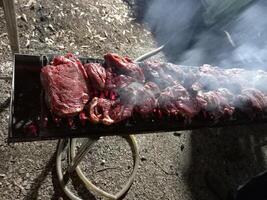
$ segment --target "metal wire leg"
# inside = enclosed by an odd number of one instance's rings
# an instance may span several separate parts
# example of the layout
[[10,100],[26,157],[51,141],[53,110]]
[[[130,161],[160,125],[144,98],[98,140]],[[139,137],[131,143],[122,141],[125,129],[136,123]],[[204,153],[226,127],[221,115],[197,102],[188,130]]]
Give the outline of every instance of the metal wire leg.
[[88,151],[92,145],[94,143],[98,140],[97,138],[93,138],[92,140],[91,138],[86,141],[85,141],[80,148],[76,157],[72,159],[69,152],[69,157],[68,162],[69,160],[69,166],[66,171],[66,173],[62,172],[62,155],[65,149],[70,152],[71,149],[72,139],[63,140],[59,140],[57,151],[56,166],[56,170],[60,185],[65,194],[72,200],[82,200],[71,192],[67,186],[66,186],[69,179],[65,180],[66,175],[70,175],[75,169],[78,165],[84,156]]
[[[78,152],[76,156],[73,158],[72,159],[71,154],[69,154],[70,156],[71,164],[68,168],[68,170],[67,168],[68,173],[72,173],[81,161],[85,155],[90,149],[95,142],[97,142],[98,138],[91,139],[91,138],[89,139],[83,143],[81,147],[80,147]],[[73,141],[75,140],[75,144],[76,143],[76,139],[74,139],[73,138],[70,142],[70,150],[72,149]]]
[[81,199],[72,193],[66,185],[64,178],[64,176],[62,170],[62,156],[64,149],[65,145],[64,144],[66,140],[59,140],[59,141],[57,149],[56,167],[56,170],[59,181],[59,183],[62,189],[67,196],[72,200],[83,200]]
[[[133,148],[134,164],[134,165],[132,173],[128,179],[128,180],[120,191],[114,195],[106,192],[95,185],[88,179],[86,177],[78,165],[75,170],[76,170],[77,174],[81,180],[82,180],[86,187],[89,191],[93,191],[98,194],[110,199],[114,199],[114,200],[118,199],[124,195],[128,190],[131,186],[137,173],[138,167],[140,162],[139,151],[136,139],[135,139],[134,135],[128,135],[129,138]],[[76,143],[75,145],[76,140],[72,140],[71,151],[71,157],[75,158],[75,149]]]
[[[128,191],[132,184],[135,176],[136,176],[138,167],[140,162],[139,152],[137,142],[134,136],[130,134],[130,141],[133,148],[134,161],[134,165],[132,173],[125,185],[123,187],[121,191],[114,195],[106,192],[97,187],[89,180],[85,176],[79,166],[79,164],[82,159],[89,150],[93,143],[94,143],[99,139],[97,138],[89,139],[83,143],[79,149],[76,155],[77,139],[72,139],[68,141],[67,145],[69,153],[70,161],[69,165],[66,171],[66,175],[70,175],[75,169],[78,176],[85,185],[88,190],[97,193],[110,199],[118,199]],[[64,143],[65,145],[66,140],[60,140],[58,146],[57,151],[56,170],[60,185],[62,189],[68,197],[72,200],[82,200],[72,193],[66,186],[67,182],[64,180],[64,176],[62,170],[62,155],[65,148]]]

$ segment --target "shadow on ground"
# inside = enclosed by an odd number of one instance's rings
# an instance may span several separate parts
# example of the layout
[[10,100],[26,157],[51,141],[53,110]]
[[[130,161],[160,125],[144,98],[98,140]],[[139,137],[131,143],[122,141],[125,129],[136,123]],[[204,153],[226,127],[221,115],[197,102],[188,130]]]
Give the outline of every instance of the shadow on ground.
[[217,129],[202,129],[193,131],[191,135],[191,160],[190,165],[186,174],[188,185],[191,190],[194,197],[199,200],[204,199],[227,199],[232,192],[237,189],[239,185],[244,184],[249,179],[266,169],[266,165],[264,162],[264,155],[261,148],[266,138],[266,125],[247,125],[249,126],[232,127]]
[[[61,188],[57,175],[56,168],[56,151],[51,157],[46,165],[45,165],[43,170],[38,177],[37,176],[32,185],[31,183],[31,187],[29,190],[27,194],[23,199],[26,200],[38,199],[38,192],[44,181],[47,177],[50,172],[52,175],[52,182],[54,190],[53,197],[52,195],[51,200],[58,200],[60,196],[61,197],[66,200],[69,199],[66,195]],[[89,192],[81,182],[78,177],[76,173],[71,174],[71,182],[73,186],[71,188],[68,184],[68,188],[69,187],[71,192],[76,193],[73,191],[76,191],[79,196],[83,199],[87,199],[94,200],[96,199],[93,194]]]
[[41,172],[39,176],[34,179],[33,184],[31,184],[31,188],[29,190],[27,194],[24,198],[24,200],[38,199],[38,192],[42,184],[48,175],[55,166],[56,152],[51,156],[51,157],[48,162],[44,167],[43,171]]

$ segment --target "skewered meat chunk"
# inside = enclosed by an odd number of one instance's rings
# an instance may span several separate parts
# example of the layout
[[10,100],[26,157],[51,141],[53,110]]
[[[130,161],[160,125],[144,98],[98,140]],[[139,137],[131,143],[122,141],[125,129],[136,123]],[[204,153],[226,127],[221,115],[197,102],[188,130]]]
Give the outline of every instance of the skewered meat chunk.
[[106,71],[104,67],[101,64],[97,63],[87,63],[89,64],[85,64],[84,67],[87,73],[88,78],[90,82],[90,85],[97,89],[104,89],[106,80]]
[[176,116],[180,115],[188,117],[193,117],[196,113],[197,112],[195,102],[191,99],[189,94],[187,90],[181,85],[177,83],[173,86],[171,86],[164,89],[160,95],[158,99],[159,107],[163,113],[167,115],[168,116]]
[[156,82],[155,83],[161,88],[159,89],[163,89],[169,86],[174,85],[174,81],[175,81],[171,75],[164,72],[162,63],[154,62],[146,62],[141,65],[144,71],[146,81]]
[[110,67],[107,71],[106,69],[106,84],[105,88],[109,90],[114,89],[119,90],[119,89],[128,85],[133,82],[136,82],[136,78],[135,80],[133,77],[121,74],[117,74],[113,72],[112,71]]
[[198,102],[198,104],[204,112],[209,112],[216,118],[218,118],[222,116],[222,115],[226,115],[230,116],[232,115],[234,111],[234,107],[232,106],[231,106],[233,102],[233,95],[225,88],[219,88],[218,90],[205,92],[199,91],[196,97],[196,99]]
[[194,83],[193,82],[192,89],[195,91],[203,90],[205,91],[216,90],[220,85],[218,81],[217,77],[214,76],[209,74],[201,74],[198,80]]
[[247,89],[243,89],[240,95],[237,95],[236,99],[235,100],[235,106],[244,112],[251,113],[253,113],[253,111],[261,112],[266,111],[267,105],[267,97],[260,91],[254,88],[249,88]]
[[91,101],[89,105],[89,118],[91,122],[96,123],[102,123],[106,125],[109,125],[113,123],[115,121],[109,117],[111,116],[109,115],[111,106],[114,104],[114,101],[111,101],[107,99],[102,98],[94,97]]
[[93,98],[89,105],[88,109],[89,111],[89,120],[93,123],[102,123],[106,125],[110,125],[124,120],[130,118],[132,115],[133,106],[129,105],[124,105],[118,102],[113,101],[106,99],[96,97],[94,98]]
[[72,63],[78,67],[81,71],[85,78],[87,78],[87,75],[83,66],[79,59],[77,57],[70,53],[68,53],[64,56],[58,56],[54,57],[53,62],[52,60],[52,65],[56,65]]
[[85,105],[89,99],[88,93],[88,89],[86,83],[84,71],[83,67],[79,61],[73,55],[68,54],[64,57],[62,56],[58,57],[53,60],[52,65],[48,65],[42,68],[41,73],[41,82],[45,91],[45,98],[48,106],[52,113],[59,116],[73,116],[77,114],[82,111]]
[[195,83],[192,84],[192,89],[196,91],[202,90],[207,91],[216,90],[219,88],[223,87],[227,87],[232,84],[232,81],[229,76],[226,76],[224,71],[221,69],[217,67],[214,67],[210,65],[205,64],[199,68],[199,71],[197,79],[196,78]]
[[45,96],[48,106],[53,114],[58,117],[70,117],[79,113],[79,118],[83,125],[88,120],[92,123],[99,123],[107,125],[115,124],[128,119],[138,117],[144,118],[155,117],[159,118],[164,117],[180,120],[190,121],[195,118],[208,116],[208,120],[212,119],[217,120],[235,116],[235,112],[240,112],[245,113],[253,117],[255,113],[267,113],[267,72],[259,70],[257,71],[251,71],[236,68],[230,69],[223,69],[209,65],[204,65],[200,67],[188,67],[167,63],[154,62],[135,63],[126,57],[122,57],[116,54],[108,54],[104,56],[105,61],[104,64],[90,63],[83,66],[79,60],[70,53],[65,56],[59,56],[54,58],[52,64],[43,68],[41,74],[41,81],[45,91]]
[[116,85],[116,90],[120,90],[118,89],[125,87],[130,84],[136,81],[135,80],[135,79],[129,76],[125,75],[118,75],[114,77],[113,80],[115,87]]
[[109,53],[104,56],[105,62],[108,67],[113,68],[117,71],[123,73],[132,77],[142,82],[146,81],[145,80],[144,75],[142,70],[138,65],[128,58],[126,56],[125,58],[116,54]]
[[153,111],[157,106],[157,101],[155,95],[156,92],[157,94],[157,88],[156,84],[148,83],[145,85],[141,84],[137,82],[133,82],[127,86],[122,88],[119,92],[122,104],[127,105],[134,105],[134,111],[144,117],[147,115],[152,113]]
[[173,79],[177,80],[182,83],[183,83],[184,80],[186,75],[183,69],[178,65],[177,65],[170,63],[164,63],[163,62],[162,67],[165,72],[166,73],[172,76]]
[[132,118],[133,109],[133,105],[128,105],[130,104],[126,105],[122,104],[119,102],[118,102],[113,105],[111,110],[110,111],[110,116],[114,121],[114,123],[117,123],[125,120],[130,118],[131,116]]
[[256,88],[265,94],[267,94],[267,72],[266,72],[262,70],[258,70],[254,76],[253,77],[253,84],[254,88]]
[[152,82],[147,82],[144,86],[145,89],[151,91],[156,98],[160,95],[160,91],[161,92],[159,87],[156,83]]

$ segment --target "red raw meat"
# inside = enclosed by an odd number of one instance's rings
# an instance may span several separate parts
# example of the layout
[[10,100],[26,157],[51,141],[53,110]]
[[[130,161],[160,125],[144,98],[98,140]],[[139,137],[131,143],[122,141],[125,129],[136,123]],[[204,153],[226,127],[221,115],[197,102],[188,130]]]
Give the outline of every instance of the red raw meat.
[[142,82],[146,81],[144,76],[143,71],[139,66],[139,65],[131,61],[129,58],[125,57],[125,58],[116,54],[112,53],[111,53],[104,55],[105,62],[107,66],[111,68],[115,68],[118,72],[124,73]]
[[200,67],[189,67],[181,66],[169,63],[151,62],[146,62],[139,64],[135,63],[127,57],[122,57],[116,54],[108,54],[104,56],[105,61],[104,64],[90,63],[83,66],[79,60],[70,53],[65,56],[59,56],[54,58],[52,64],[43,68],[41,74],[41,79],[45,92],[46,101],[54,117],[54,121],[60,121],[61,117],[68,117],[70,125],[75,122],[70,117],[79,113],[79,117],[82,124],[85,124],[88,120],[93,123],[98,123],[109,125],[117,123],[131,118],[139,117],[143,118],[152,117],[169,117],[179,120],[182,118],[189,122],[195,117],[208,117],[205,119],[213,119],[217,120],[226,117],[235,117],[236,110],[253,117],[259,113],[267,113],[267,90],[265,86],[267,82],[267,73],[262,71],[250,71],[242,69],[222,69],[208,65],[204,65]]
[[111,107],[114,103],[115,102],[107,99],[95,97],[95,98],[92,99],[89,105],[89,118],[91,122],[96,123],[102,123],[106,125],[110,125],[110,124],[114,123],[114,120],[110,118],[110,109]]
[[164,71],[164,67],[163,63],[153,62],[149,61],[142,64],[142,67],[144,71],[146,81],[150,81],[154,82],[162,89],[175,84],[175,79],[169,74]]
[[41,73],[41,82],[45,91],[45,95],[47,104],[53,114],[64,117],[67,116],[73,116],[77,114],[82,111],[85,105],[89,99],[87,86],[85,77],[86,75],[82,65],[81,65],[80,61],[71,54],[67,54],[64,58],[63,56],[55,57],[52,63],[52,65],[48,65],[42,68]]
[[133,109],[133,105],[124,105],[118,102],[113,105],[111,110],[110,111],[110,116],[114,121],[114,123],[117,123],[130,118],[131,116],[132,118]]
[[84,67],[87,73],[87,75],[90,81],[90,83],[94,88],[103,90],[105,86],[106,78],[106,71],[104,67],[101,64],[97,63],[87,63],[89,64],[85,64]]
[[262,92],[257,89],[253,88],[242,89],[240,96],[239,94],[235,99],[235,106],[237,107],[244,112],[253,113],[253,111],[260,111],[258,112],[266,111],[267,105],[267,98]]
[[163,114],[167,114],[169,116],[177,116],[192,117],[197,114],[197,106],[194,101],[194,99],[192,99],[187,91],[183,86],[178,83],[177,83],[173,86],[167,87],[167,88],[163,90],[158,99],[159,107]]
[[232,106],[234,98],[233,94],[228,90],[225,88],[220,88],[218,89],[213,91],[205,92],[199,91],[196,97],[196,99],[200,108],[205,112],[209,112],[212,116],[216,118],[216,119],[226,114],[230,117],[232,115],[234,111],[234,107]]
[[78,58],[72,54],[70,53],[68,53],[64,56],[58,56],[54,57],[53,62],[52,60],[52,65],[57,65],[70,63],[70,62],[77,66],[79,68],[86,79],[88,78],[84,68],[82,64]]

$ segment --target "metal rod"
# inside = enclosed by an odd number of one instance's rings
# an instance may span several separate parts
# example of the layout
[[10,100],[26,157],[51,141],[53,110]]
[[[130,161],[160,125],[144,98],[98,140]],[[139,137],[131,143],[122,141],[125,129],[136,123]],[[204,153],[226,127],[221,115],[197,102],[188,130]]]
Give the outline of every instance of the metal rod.
[[71,173],[75,170],[77,166],[81,161],[85,155],[89,150],[92,145],[97,141],[98,141],[98,138],[88,138],[88,140],[87,141],[83,143],[74,159],[72,162],[72,164],[68,167],[67,171],[69,172],[67,173]]
[[4,10],[6,22],[7,27],[8,35],[10,42],[12,53],[19,53],[19,44],[17,27],[17,23],[15,9],[15,5],[14,0],[1,0]]
[[164,48],[166,44],[165,44],[161,46],[160,47],[153,50],[141,56],[134,60],[134,62],[140,62],[145,60],[157,54],[164,49]]
[[70,153],[71,149],[71,139],[69,139],[71,138],[67,139],[67,162],[69,167],[72,163],[71,162],[71,157]]

